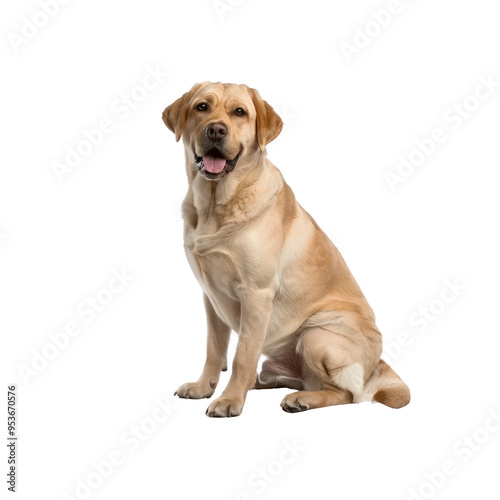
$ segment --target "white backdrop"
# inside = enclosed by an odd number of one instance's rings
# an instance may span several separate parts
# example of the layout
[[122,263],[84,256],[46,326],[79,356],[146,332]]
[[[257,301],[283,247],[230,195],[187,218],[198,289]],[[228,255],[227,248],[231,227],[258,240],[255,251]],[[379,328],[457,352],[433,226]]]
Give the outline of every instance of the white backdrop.
[[[9,384],[17,384],[17,499],[179,498],[221,500],[312,498],[439,499],[497,498],[499,494],[500,418],[498,347],[498,198],[500,83],[498,8],[493,1],[418,0],[324,1],[207,0],[175,1],[24,0],[2,5],[2,132],[0,195],[0,290],[4,405]],[[378,404],[347,405],[294,414],[283,413],[278,403],[291,390],[251,391],[240,418],[208,419],[204,413],[209,401],[180,400],[171,396],[180,384],[197,379],[204,361],[205,323],[201,292],[183,254],[180,206],[187,187],[182,148],[160,120],[163,109],[198,81],[243,82],[257,89],[285,120],[284,131],[267,150],[300,201],[339,248],[373,308],[385,341],[385,357],[412,389],[412,404],[398,412]],[[220,395],[230,374],[226,372],[214,396]],[[1,471],[7,472],[7,449],[4,445]]]

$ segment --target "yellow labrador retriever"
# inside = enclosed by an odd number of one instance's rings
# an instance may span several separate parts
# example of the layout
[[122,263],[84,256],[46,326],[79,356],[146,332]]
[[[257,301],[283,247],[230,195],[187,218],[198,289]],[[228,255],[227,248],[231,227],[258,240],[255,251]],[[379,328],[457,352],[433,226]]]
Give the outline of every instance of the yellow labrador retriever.
[[[281,173],[267,158],[265,146],[280,134],[283,124],[277,113],[255,90],[243,85],[204,82],[197,85],[164,110],[163,119],[167,127],[184,143],[189,188],[183,205],[184,243],[187,259],[203,291],[208,328],[207,357],[201,376],[196,382],[181,385],[176,392],[179,397],[195,399],[212,397],[221,372],[227,369],[227,350],[231,329],[240,334],[230,380],[222,395],[210,404],[206,412],[209,417],[231,417],[241,414],[248,390],[281,387],[289,387],[297,390],[284,398],[281,404],[284,411],[293,412],[352,402],[376,401],[397,409],[410,403],[409,388],[381,358],[382,339],[370,307],[339,252],[309,214],[299,205]],[[258,359],[263,354],[266,358],[261,371],[257,374]]]

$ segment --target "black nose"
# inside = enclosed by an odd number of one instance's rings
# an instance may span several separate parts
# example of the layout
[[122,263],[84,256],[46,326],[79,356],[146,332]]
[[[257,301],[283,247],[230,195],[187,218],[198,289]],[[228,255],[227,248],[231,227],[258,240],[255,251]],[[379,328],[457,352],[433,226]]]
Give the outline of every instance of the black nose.
[[227,127],[222,123],[221,123],[215,122],[217,123],[212,123],[207,126],[206,129],[206,133],[209,138],[213,140],[221,140],[226,134],[227,136],[228,131]]

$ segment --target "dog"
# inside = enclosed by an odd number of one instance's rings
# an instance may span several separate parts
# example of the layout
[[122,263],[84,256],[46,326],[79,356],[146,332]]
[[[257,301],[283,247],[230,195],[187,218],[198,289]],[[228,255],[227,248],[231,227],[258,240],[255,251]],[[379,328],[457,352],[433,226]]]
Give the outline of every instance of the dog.
[[[184,225],[184,248],[189,263],[202,289],[207,321],[207,353],[204,367],[198,381],[181,385],[173,395],[188,399],[210,398],[215,391],[221,372],[227,370],[227,352],[231,329],[239,335],[229,383],[222,394],[209,405],[206,414],[210,417],[231,417],[241,415],[248,390],[285,387],[297,390],[283,398],[281,406],[284,411],[292,413],[341,404],[376,401],[393,408],[401,408],[410,402],[410,389],[381,357],[382,337],[376,325],[373,312],[338,250],[312,218],[298,203],[279,170],[267,159],[266,146],[280,134],[283,124],[279,116],[257,91],[245,85],[204,82],[197,84],[163,111],[163,121],[174,134],[177,141],[183,139],[189,188],[182,206]],[[257,373],[258,359],[265,356],[261,371]]]

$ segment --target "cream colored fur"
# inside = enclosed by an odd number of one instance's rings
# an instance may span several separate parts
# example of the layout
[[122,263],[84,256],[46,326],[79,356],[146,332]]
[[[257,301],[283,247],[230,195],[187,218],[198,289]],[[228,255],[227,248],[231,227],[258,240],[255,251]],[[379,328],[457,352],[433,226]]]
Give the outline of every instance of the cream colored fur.
[[[292,412],[338,404],[374,399],[395,408],[409,403],[409,389],[381,358],[382,340],[371,309],[339,252],[310,216],[298,203],[279,171],[267,158],[265,146],[280,133],[282,126],[280,118],[258,93],[244,85],[206,83],[196,86],[164,110],[164,122],[184,143],[189,188],[183,205],[184,243],[187,259],[203,291],[208,326],[207,359],[201,376],[196,382],[184,384],[175,393],[182,398],[203,398],[212,396],[222,370],[226,369],[227,346],[231,329],[240,335],[230,380],[222,395],[211,403],[207,410],[208,416],[235,416],[241,413],[248,390],[252,388],[291,387],[299,390],[283,399],[282,409]],[[239,158],[234,170],[216,179],[197,169],[195,155],[202,156],[207,148],[206,129],[212,123],[223,123],[229,131],[221,146],[227,159]],[[258,359],[263,353],[266,357],[260,376],[256,375]],[[207,109],[200,111],[200,103],[205,103]],[[240,108],[246,112],[242,117],[236,110]]]

